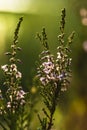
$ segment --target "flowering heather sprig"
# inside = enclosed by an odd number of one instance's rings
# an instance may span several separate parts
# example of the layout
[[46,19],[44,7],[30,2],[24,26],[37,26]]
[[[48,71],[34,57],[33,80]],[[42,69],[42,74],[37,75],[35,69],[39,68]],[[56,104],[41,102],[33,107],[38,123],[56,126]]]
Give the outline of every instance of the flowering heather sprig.
[[21,23],[23,21],[23,17],[20,18],[15,31],[14,34],[14,40],[11,46],[11,52],[7,52],[5,53],[8,57],[9,55],[9,62],[11,63],[7,64],[6,64],[2,66],[1,67],[2,71],[3,70],[5,77],[5,81],[3,85],[4,86],[6,87],[4,95],[6,104],[7,105],[5,107],[7,114],[9,110],[10,113],[16,113],[21,105],[23,106],[24,103],[25,105],[25,93],[22,89],[21,84],[22,73],[19,71],[18,70],[16,63],[21,61],[19,60],[21,59],[17,59],[17,51],[20,51],[21,49],[18,45],[18,35]]
[[19,58],[18,60],[16,56],[17,56],[17,51],[21,51],[21,49],[18,45],[17,47],[18,43],[18,35],[21,23],[23,21],[23,17],[22,17],[20,18],[14,33],[14,40],[12,45],[11,46],[11,52],[6,52],[5,54],[8,56],[10,56],[9,61],[14,64],[14,63],[19,62],[21,62]]
[[37,35],[38,38],[42,44],[44,48],[39,57],[40,59],[40,64],[38,68],[37,69],[37,75],[39,79],[40,83],[41,90],[41,94],[43,98],[45,104],[49,111],[49,114],[45,108],[42,109],[46,117],[42,119],[41,119],[39,114],[38,117],[40,121],[41,125],[41,129],[39,130],[51,130],[51,129],[53,125],[53,115],[55,111],[57,103],[58,103],[59,97],[61,91],[66,91],[68,86],[70,85],[70,78],[72,75],[71,70],[71,66],[72,58],[70,56],[71,51],[70,46],[72,42],[74,36],[74,32],[73,31],[69,37],[68,36],[68,41],[66,45],[65,42],[64,38],[65,34],[64,32],[65,24],[65,19],[66,13],[64,8],[62,11],[61,17],[60,28],[61,35],[58,35],[59,46],[57,48],[57,58],[55,59],[53,55],[51,53],[49,49],[49,47],[47,41],[47,35],[45,31],[45,28],[43,28],[43,30],[41,34],[42,35],[38,34]]
[[[71,52],[70,46],[72,42],[74,36],[74,32],[73,31],[69,37],[68,36],[68,41],[66,45],[64,42],[64,35],[65,19],[66,14],[65,13],[65,7],[62,11],[61,18],[62,16],[61,20],[62,19],[60,23],[61,24],[60,27],[61,34],[59,35],[58,36],[59,46],[57,48],[57,57],[55,61],[54,58],[54,57],[50,52],[47,41],[47,34],[46,36],[45,28],[43,28],[42,35],[42,37],[39,33],[37,36],[44,47],[44,49],[40,55],[40,66],[37,68],[38,76],[42,84],[42,85],[46,86],[49,83],[53,84],[52,83],[56,84],[58,81],[62,81],[61,91],[62,90],[66,90],[66,88],[64,88],[64,86],[67,86],[69,82],[68,78],[71,77],[71,67],[72,59],[73,58],[69,57],[69,53]],[[63,85],[63,88],[62,87]]]
[[[26,94],[23,90],[21,86],[21,82],[22,74],[18,69],[17,64],[17,62],[21,62],[21,60],[17,58],[17,54],[21,49],[18,45],[18,35],[21,23],[23,21],[23,17],[20,18],[14,33],[14,38],[13,42],[11,46],[11,51],[9,52],[4,53],[8,56],[9,56],[9,64],[4,64],[6,65],[1,66],[1,68],[3,71],[5,77],[5,81],[4,81],[3,85],[5,89],[3,89],[3,97],[2,106],[0,106],[0,116],[6,121],[7,125],[8,126],[10,130],[14,129],[15,130],[19,129],[19,125],[21,125],[20,129],[22,129],[23,128],[21,123],[22,119],[22,116],[24,108],[26,103],[25,98]],[[3,124],[3,122],[0,122],[0,124],[2,127],[2,128],[6,129]],[[2,97],[1,90],[0,92],[0,97]]]

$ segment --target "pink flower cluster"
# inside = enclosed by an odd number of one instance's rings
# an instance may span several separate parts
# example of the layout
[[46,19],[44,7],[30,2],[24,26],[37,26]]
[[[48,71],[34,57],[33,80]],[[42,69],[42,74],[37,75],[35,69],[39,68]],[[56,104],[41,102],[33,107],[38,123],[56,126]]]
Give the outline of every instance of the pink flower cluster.
[[12,75],[12,73],[14,73],[16,80],[18,78],[19,79],[23,78],[22,77],[21,71],[20,73],[17,69],[17,68],[16,64],[6,65],[8,64],[1,66],[1,68],[4,72],[6,74]]

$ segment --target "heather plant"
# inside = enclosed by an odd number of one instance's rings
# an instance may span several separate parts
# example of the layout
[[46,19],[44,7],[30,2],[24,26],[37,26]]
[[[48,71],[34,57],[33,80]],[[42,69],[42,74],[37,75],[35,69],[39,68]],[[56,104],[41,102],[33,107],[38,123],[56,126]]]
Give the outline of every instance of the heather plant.
[[45,106],[42,110],[44,114],[44,117],[41,117],[38,113],[38,117],[41,125],[39,129],[38,127],[38,130],[51,130],[53,125],[54,125],[54,112],[56,111],[56,107],[58,103],[60,94],[61,94],[61,91],[66,91],[70,85],[71,78],[72,74],[72,59],[70,53],[71,53],[71,49],[70,49],[72,41],[74,36],[74,32],[72,32],[68,38],[67,42],[65,44],[65,40],[64,38],[65,34],[64,31],[65,23],[65,19],[66,13],[64,8],[62,11],[61,17],[60,28],[61,35],[58,35],[58,44],[57,51],[57,55],[56,59],[52,53],[51,55],[51,52],[49,48],[47,36],[45,29],[44,27],[41,34],[37,33],[37,37],[40,41],[43,46],[43,50],[40,55],[39,57],[40,61],[37,70],[37,75],[39,79],[40,83],[39,88],[40,86],[40,91],[42,98],[43,96],[43,101],[45,105]]
[[[38,88],[39,92],[42,99],[40,102],[42,101],[44,103],[44,107],[42,109],[43,114],[42,115],[38,114],[38,118],[40,122],[40,127],[36,128],[39,130],[52,130],[52,129],[54,125],[54,114],[59,101],[61,92],[63,92],[67,90],[70,85],[72,74],[72,69],[71,44],[73,40],[74,35],[73,31],[69,36],[67,40],[65,38],[65,34],[64,30],[65,26],[65,19],[66,13],[65,9],[63,9],[61,14],[60,29],[60,35],[58,35],[58,42],[57,53],[56,57],[51,53],[50,48],[48,44],[48,40],[46,32],[44,27],[41,34],[37,33],[37,37],[40,41],[43,47],[43,49],[40,55],[39,56],[39,62],[37,68],[37,73],[34,84],[39,87]],[[18,23],[14,33],[14,39],[10,49],[11,51],[5,53],[6,57],[7,55],[9,60],[8,64],[3,65],[2,64],[1,69],[3,72],[4,78],[4,82],[0,90],[0,127],[4,130],[33,130],[30,126],[30,124],[34,122],[32,122],[32,118],[34,118],[34,107],[37,102],[36,98],[38,93],[37,92],[34,96],[29,93],[24,91],[23,88],[21,81],[22,79],[22,74],[19,70],[18,67],[18,63],[21,63],[21,60],[17,57],[18,51],[22,51],[18,44],[18,38],[19,34],[20,26],[23,20],[23,17],[21,17]],[[37,107],[35,111],[39,110]]]
[[17,63],[18,61],[20,64],[21,60],[17,58],[17,54],[21,49],[18,45],[18,35],[21,23],[23,21],[23,17],[20,18],[14,33],[14,39],[12,44],[11,45],[11,50],[10,52],[6,52],[5,55],[7,55],[9,58],[9,63],[1,66],[2,72],[3,70],[4,78],[5,79],[3,85],[4,89],[2,89],[3,91],[0,90],[0,104],[1,102],[0,109],[0,123],[1,127],[5,130],[9,129],[12,130],[12,129],[15,130],[23,129],[22,122],[23,119],[22,118],[24,109],[26,102],[25,97],[26,99],[26,91],[25,93],[21,85],[21,83],[22,73],[18,70]]

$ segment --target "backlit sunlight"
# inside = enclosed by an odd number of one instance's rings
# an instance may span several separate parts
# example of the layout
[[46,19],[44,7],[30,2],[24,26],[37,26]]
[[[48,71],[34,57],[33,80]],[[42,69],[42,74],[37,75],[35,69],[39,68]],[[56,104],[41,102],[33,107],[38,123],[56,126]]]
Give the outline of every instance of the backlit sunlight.
[[30,1],[31,0],[0,0],[0,11],[5,12],[23,12],[27,10],[28,7],[29,9]]

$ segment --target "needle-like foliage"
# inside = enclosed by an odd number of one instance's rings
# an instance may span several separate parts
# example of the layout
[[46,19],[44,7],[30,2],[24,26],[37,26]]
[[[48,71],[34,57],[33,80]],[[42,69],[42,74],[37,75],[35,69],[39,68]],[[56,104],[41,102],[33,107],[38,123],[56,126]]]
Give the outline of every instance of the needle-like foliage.
[[43,50],[40,55],[39,57],[40,59],[39,67],[37,69],[37,75],[39,79],[40,83],[40,91],[42,98],[43,96],[43,101],[46,107],[41,110],[44,112],[44,117],[42,118],[38,113],[38,116],[41,126],[39,129],[40,130],[51,130],[52,127],[54,123],[54,118],[53,116],[56,109],[57,103],[58,105],[59,96],[61,92],[62,91],[66,91],[67,89],[70,85],[71,78],[72,74],[72,58],[70,57],[71,49],[70,49],[72,41],[74,36],[74,32],[72,32],[68,38],[67,43],[65,43],[65,35],[64,31],[65,25],[65,18],[66,14],[65,7],[62,11],[61,15],[60,30],[60,35],[58,35],[58,40],[57,55],[56,59],[55,59],[53,54],[51,54],[48,43],[47,35],[44,27],[41,34],[39,34],[38,32],[37,37],[40,41],[43,46]]

